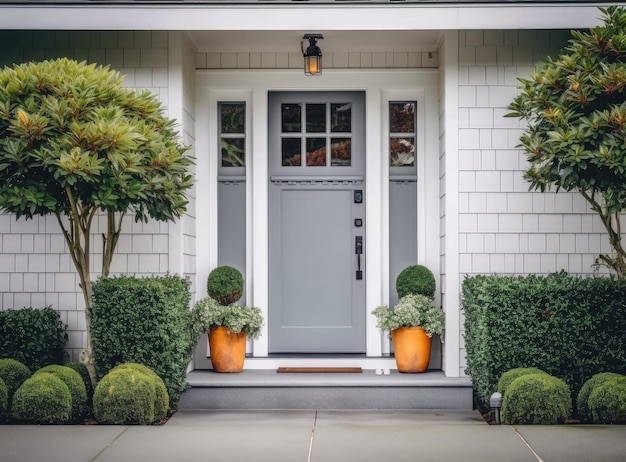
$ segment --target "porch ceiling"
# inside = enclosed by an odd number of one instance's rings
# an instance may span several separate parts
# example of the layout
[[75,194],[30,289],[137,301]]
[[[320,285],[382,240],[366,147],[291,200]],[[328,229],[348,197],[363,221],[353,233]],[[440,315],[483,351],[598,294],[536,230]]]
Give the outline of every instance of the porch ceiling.
[[318,43],[323,52],[331,52],[396,51],[428,51],[436,49],[440,31],[337,31],[319,30],[263,31],[190,31],[189,34],[199,52],[291,52],[300,51],[300,42],[304,33],[322,33],[325,38]]

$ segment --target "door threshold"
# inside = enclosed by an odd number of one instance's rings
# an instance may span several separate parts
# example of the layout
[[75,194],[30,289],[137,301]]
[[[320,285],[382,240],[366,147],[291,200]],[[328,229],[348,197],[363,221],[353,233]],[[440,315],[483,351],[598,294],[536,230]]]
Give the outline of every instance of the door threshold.
[[395,358],[391,357],[367,357],[363,355],[302,355],[276,356],[272,355],[267,357],[248,357],[245,359],[244,368],[251,370],[259,370],[300,367],[317,368],[344,367],[358,367],[364,369],[396,368]]

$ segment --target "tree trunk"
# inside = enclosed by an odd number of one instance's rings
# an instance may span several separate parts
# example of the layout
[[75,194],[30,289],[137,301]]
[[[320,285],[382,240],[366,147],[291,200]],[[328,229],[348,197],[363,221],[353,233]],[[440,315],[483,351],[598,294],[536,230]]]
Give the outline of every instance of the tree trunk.
[[604,207],[597,201],[595,192],[588,193],[582,190],[581,193],[591,206],[592,210],[598,214],[608,234],[610,244],[614,252],[612,255],[600,254],[596,262],[604,265],[615,272],[616,276],[620,279],[626,279],[626,252],[622,246],[621,233],[621,217],[619,212],[612,213]]
[[86,334],[86,348],[80,353],[80,362],[86,366],[90,376],[92,384],[95,388],[97,381],[97,376],[92,351],[92,344],[91,325],[93,304],[91,280],[89,272],[85,273],[79,270],[79,273],[81,281],[80,285],[83,293],[85,304]]

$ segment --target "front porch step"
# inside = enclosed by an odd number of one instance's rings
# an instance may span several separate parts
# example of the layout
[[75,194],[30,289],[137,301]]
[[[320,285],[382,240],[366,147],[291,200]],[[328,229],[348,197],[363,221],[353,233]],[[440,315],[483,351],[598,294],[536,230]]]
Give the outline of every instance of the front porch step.
[[389,410],[418,409],[472,409],[473,403],[471,382],[469,378],[448,378],[440,371],[431,371],[420,374],[402,374],[392,368],[390,375],[376,375],[374,370],[364,369],[362,373],[277,373],[275,369],[267,370],[247,370],[234,374],[222,374],[207,370],[196,370],[189,373],[187,380],[190,388],[182,395],[178,408],[183,410],[306,410],[315,409],[324,410],[343,409],[366,410],[382,409]]

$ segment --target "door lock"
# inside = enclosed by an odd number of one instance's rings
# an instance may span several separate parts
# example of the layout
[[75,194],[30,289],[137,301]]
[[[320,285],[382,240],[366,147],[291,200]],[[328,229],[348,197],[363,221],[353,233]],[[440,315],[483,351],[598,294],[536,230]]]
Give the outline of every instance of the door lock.
[[361,204],[363,201],[363,191],[361,190],[354,190],[354,203],[357,204]]

